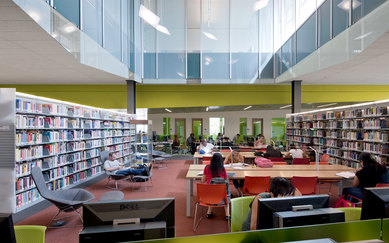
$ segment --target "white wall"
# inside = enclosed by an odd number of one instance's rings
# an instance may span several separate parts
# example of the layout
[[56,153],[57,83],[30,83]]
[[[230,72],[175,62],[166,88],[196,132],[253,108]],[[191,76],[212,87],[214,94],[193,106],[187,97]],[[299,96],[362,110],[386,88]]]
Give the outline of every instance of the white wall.
[[163,134],[163,130],[162,123],[164,117],[171,117],[171,135],[175,134],[175,118],[186,118],[186,136],[187,138],[192,131],[192,118],[203,118],[203,134],[209,135],[209,117],[225,117],[225,135],[231,138],[239,132],[239,128],[240,118],[247,118],[247,128],[248,126],[247,134],[252,136],[252,118],[263,118],[263,125],[264,135],[268,140],[271,136],[271,118],[280,118],[285,117],[286,114],[291,113],[289,109],[285,109],[283,110],[273,110],[251,111],[241,111],[219,112],[210,112],[188,113],[169,113],[167,112],[163,114],[149,114],[147,119],[152,120],[152,124],[153,130],[157,132],[157,134]]

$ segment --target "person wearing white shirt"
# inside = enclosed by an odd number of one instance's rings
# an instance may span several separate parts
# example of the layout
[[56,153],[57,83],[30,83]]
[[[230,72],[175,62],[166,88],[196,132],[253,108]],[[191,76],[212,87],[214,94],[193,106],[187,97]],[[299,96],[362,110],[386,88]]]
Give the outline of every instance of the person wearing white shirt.
[[214,147],[214,145],[211,145],[213,144],[207,142],[206,139],[202,139],[200,144],[199,147],[198,153],[199,152],[202,150],[206,153],[211,153],[213,151]]
[[292,157],[293,159],[298,158],[305,158],[305,154],[304,153],[301,149],[297,148],[296,147],[294,144],[291,144],[290,147],[291,148],[289,152],[284,156],[287,157]]
[[104,163],[104,169],[107,171],[114,172],[115,174],[122,175],[141,175],[144,171],[146,169],[142,168],[143,169],[126,168],[120,164],[116,159],[115,161],[114,155],[113,153],[109,153],[109,158]]

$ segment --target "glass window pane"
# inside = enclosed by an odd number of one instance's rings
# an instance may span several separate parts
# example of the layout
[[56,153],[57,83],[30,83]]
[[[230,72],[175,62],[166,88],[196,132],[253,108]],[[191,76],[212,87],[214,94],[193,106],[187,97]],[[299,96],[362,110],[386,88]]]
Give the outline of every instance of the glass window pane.
[[259,47],[260,55],[260,63],[261,61],[260,70],[261,74],[260,75],[261,78],[273,78],[274,74],[274,69],[273,58],[274,54],[273,41],[273,22],[274,24],[273,17],[273,2],[274,1],[270,0],[267,6],[259,10],[259,37],[260,49]]
[[258,136],[262,134],[263,134],[262,127],[263,129],[263,123],[262,125],[263,119],[259,118],[253,118],[252,122],[253,126],[253,134],[251,135],[256,136]]
[[317,8],[315,0],[296,0],[296,29],[298,29],[312,14],[316,9]]
[[303,59],[314,51],[315,51],[316,47],[316,27],[315,14],[313,14],[300,28],[297,32],[297,54],[296,63],[300,62]]
[[282,62],[281,52],[281,48],[276,52],[275,56],[276,60],[276,75],[277,77],[281,75],[283,71],[282,66],[283,65]]
[[187,63],[188,73],[188,78],[191,79],[200,79],[200,53],[188,53],[187,55],[187,59],[188,65]]
[[343,31],[348,27],[349,20],[349,6],[347,9],[347,4],[345,7],[344,2],[348,2],[344,0],[333,0],[333,6],[332,4],[333,12],[333,19],[332,23],[333,27],[333,37],[337,36],[337,35]]
[[242,137],[247,135],[247,118],[240,118],[240,133],[241,139]]
[[330,40],[330,1],[332,0],[327,0],[321,6],[318,10],[318,47],[320,47],[326,43]]
[[212,137],[215,141],[218,134],[219,133],[223,134],[224,130],[224,118],[216,117],[211,117],[209,121],[210,130],[210,134]]
[[[157,65],[156,64],[157,59],[156,55],[157,49],[156,51],[157,41],[157,30],[151,25],[144,21],[143,28],[143,60],[144,64],[143,69],[144,69],[143,74],[145,79],[153,79],[157,78],[156,69]],[[145,7],[155,14],[156,14],[157,10],[156,5],[156,1],[144,1],[144,7]]]
[[121,60],[121,37],[120,20],[121,22],[120,15],[120,1],[104,1],[103,14],[104,18],[103,29],[104,30],[103,37],[103,45],[105,49],[118,59]]
[[176,135],[177,135],[180,141],[180,144],[185,144],[186,138],[185,130],[185,126],[186,120],[184,119],[178,119],[174,120],[176,121],[175,127],[176,131]]
[[80,1],[78,0],[54,0],[53,3],[53,7],[63,16],[79,28],[80,26]]
[[81,1],[82,7],[82,31],[84,32],[90,37],[94,40],[101,45],[102,45],[102,0],[83,0],[85,1]]
[[129,28],[128,21],[129,4],[128,1],[130,0],[121,0],[121,20],[122,40],[122,62],[129,66],[129,58],[128,53],[129,43],[128,38],[129,40],[128,31],[128,26]]
[[195,138],[198,139],[199,139],[200,136],[202,136],[202,119],[192,119],[192,133],[194,133]]
[[166,117],[164,118],[163,119],[163,136],[170,136],[171,134],[171,128],[170,117]]
[[282,62],[283,66],[282,72],[284,72],[294,65],[295,64],[296,56],[296,49],[295,51],[296,46],[295,39],[296,39],[294,34],[283,46],[281,51],[282,55]]
[[387,0],[353,0],[353,23],[357,22],[360,19],[368,14],[373,10],[379,6]]
[[282,145],[286,143],[285,140],[285,118],[272,118],[272,126],[271,131],[272,135],[271,136],[271,140],[275,142],[278,145]]

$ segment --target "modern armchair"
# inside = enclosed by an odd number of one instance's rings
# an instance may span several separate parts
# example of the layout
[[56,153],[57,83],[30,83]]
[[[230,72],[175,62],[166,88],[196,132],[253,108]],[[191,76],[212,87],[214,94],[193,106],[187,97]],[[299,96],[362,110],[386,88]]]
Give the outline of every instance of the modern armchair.
[[[65,189],[54,191],[49,190],[47,187],[40,167],[32,167],[31,174],[34,181],[37,189],[41,196],[55,205],[58,209],[57,213],[50,221],[48,225],[50,225],[52,221],[62,219],[60,218],[55,218],[62,212],[76,212],[82,221],[83,221],[82,217],[79,211],[77,211],[84,203],[93,200],[94,196],[89,192],[83,189]],[[54,224],[54,226],[61,226],[66,224],[66,221],[59,221]]]
[[[108,188],[113,189],[118,189],[118,181],[123,180],[129,179],[131,177],[128,175],[124,175],[116,174],[113,172],[105,170],[105,172],[108,176],[108,180],[105,186]],[[105,161],[108,160],[110,151],[101,151],[100,155],[102,164],[104,164]],[[107,184],[109,184],[111,180],[115,181],[115,187],[112,187]]]

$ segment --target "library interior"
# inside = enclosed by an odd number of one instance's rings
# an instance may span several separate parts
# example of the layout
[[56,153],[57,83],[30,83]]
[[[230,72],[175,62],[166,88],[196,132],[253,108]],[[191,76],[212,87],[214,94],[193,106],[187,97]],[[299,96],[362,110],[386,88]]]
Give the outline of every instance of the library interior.
[[389,0],[55,0],[0,0],[0,230],[3,242],[17,243],[134,242],[178,243],[187,242],[298,242],[313,243],[336,242],[389,242],[389,33]]

